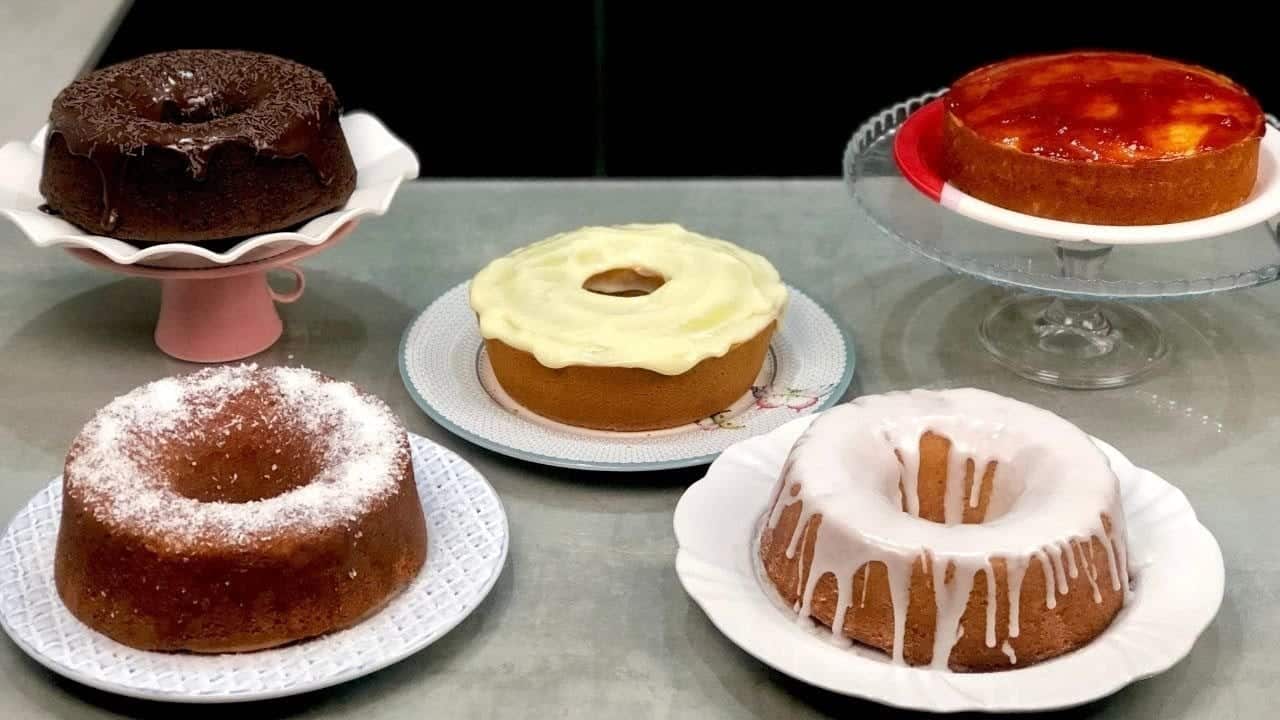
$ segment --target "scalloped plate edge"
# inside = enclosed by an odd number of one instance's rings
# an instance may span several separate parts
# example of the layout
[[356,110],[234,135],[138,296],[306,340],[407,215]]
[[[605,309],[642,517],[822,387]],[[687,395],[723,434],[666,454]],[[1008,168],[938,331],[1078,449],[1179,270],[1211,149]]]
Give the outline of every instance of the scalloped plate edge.
[[[1160,521],[1162,528],[1176,522],[1181,533],[1159,533],[1161,540],[1171,536],[1188,557],[1201,562],[1193,596],[1176,598],[1182,612],[1173,625],[1178,630],[1159,647],[1145,647],[1141,656],[1124,634],[1129,625],[1149,619],[1141,613],[1170,611],[1139,594],[1108,631],[1091,643],[1095,650],[1120,654],[1111,656],[1114,675],[1108,683],[1088,684],[1077,679],[1072,657],[1079,661],[1085,649],[1050,661],[1000,673],[948,673],[898,666],[840,648],[832,670],[832,657],[814,659],[806,649],[826,654],[825,645],[803,631],[768,598],[748,562],[752,547],[751,530],[767,502],[772,476],[751,478],[742,475],[773,472],[796,438],[817,414],[797,419],[767,434],[745,440],[726,450],[701,479],[689,487],[678,502],[672,521],[678,545],[674,566],[683,587],[716,628],[744,652],[785,675],[829,691],[893,707],[934,712],[1022,712],[1073,707],[1111,695],[1129,685],[1164,672],[1189,654],[1218,613],[1225,595],[1225,568],[1220,547],[1211,532],[1200,523],[1184,493],[1152,472],[1132,465],[1114,446],[1093,438],[1117,466],[1130,495],[1162,501],[1172,512]],[[712,558],[698,548],[713,539],[733,561]],[[760,482],[758,504],[743,495]],[[988,697],[1003,693],[1005,699],[996,703]],[[734,478],[721,477],[732,467]],[[732,526],[734,536],[723,535]],[[1145,502],[1132,511],[1149,507]]]
[[[282,252],[299,245],[316,246],[326,241],[347,222],[366,216],[386,214],[402,182],[417,178],[420,172],[419,160],[411,148],[391,132],[377,117],[365,112],[353,112],[341,117],[344,131],[353,135],[349,139],[357,169],[357,186],[344,208],[311,218],[297,231],[272,232],[246,238],[226,251],[219,253],[196,244],[168,243],[138,247],[118,239],[86,233],[65,221],[31,208],[0,208],[0,214],[8,218],[38,247],[74,247],[95,251],[122,265],[139,264],[144,261],[181,256],[219,265],[235,264],[251,253],[278,250]],[[41,198],[38,185],[32,186],[32,162],[39,163],[46,128],[42,128],[30,143],[7,143],[0,151],[4,155],[25,154],[0,164],[0,185],[11,197]],[[375,180],[363,185],[359,179],[376,169]],[[38,172],[33,180],[38,184]]]

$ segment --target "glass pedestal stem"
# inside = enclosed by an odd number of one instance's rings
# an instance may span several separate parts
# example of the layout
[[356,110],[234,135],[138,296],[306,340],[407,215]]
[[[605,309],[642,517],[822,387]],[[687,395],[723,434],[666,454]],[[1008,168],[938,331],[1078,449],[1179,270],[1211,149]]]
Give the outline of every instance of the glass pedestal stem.
[[[1036,381],[1057,386],[1083,389],[1117,387],[1132,383],[1162,364],[1168,353],[1168,345],[1150,313],[1133,306],[1092,300],[1036,295],[1015,295],[1000,301],[984,318],[979,329],[982,342],[997,361],[1020,375]],[[1100,281],[1105,263],[1113,250],[1111,246],[1082,242],[1058,241],[1054,247],[1062,277],[1087,281]]]

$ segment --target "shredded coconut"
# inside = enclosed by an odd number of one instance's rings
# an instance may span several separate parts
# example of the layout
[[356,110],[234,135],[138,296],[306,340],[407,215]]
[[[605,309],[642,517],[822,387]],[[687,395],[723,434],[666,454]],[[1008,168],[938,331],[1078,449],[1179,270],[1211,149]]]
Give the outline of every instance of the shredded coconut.
[[[85,427],[74,445],[67,471],[65,490],[78,496],[100,522],[126,527],[144,528],[146,533],[182,547],[211,542],[239,545],[269,539],[288,529],[313,530],[340,525],[363,514],[372,503],[398,492],[397,468],[408,452],[403,429],[384,402],[360,393],[350,384],[327,379],[308,369],[279,367],[260,370],[255,364],[204,369],[186,377],[154,381],[110,402]],[[288,423],[311,441],[320,460],[320,471],[305,484],[272,497],[246,502],[206,502],[180,495],[162,470],[175,444],[204,444],[206,435],[225,438],[232,429],[205,427],[205,423],[225,408],[229,399],[257,390],[279,393],[281,414],[265,420],[267,424]],[[236,419],[236,427],[244,429],[243,419]]]

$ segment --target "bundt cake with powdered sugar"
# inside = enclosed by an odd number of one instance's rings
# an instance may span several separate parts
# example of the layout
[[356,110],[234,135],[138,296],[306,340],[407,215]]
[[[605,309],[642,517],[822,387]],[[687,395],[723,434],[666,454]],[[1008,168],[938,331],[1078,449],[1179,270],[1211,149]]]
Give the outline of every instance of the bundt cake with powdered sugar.
[[57,592],[72,614],[94,630],[130,647],[159,651],[236,652],[272,647],[349,627],[381,608],[413,580],[425,563],[428,532],[414,477],[407,434],[385,403],[349,384],[306,369],[246,366],[210,368],[152,382],[112,401],[92,418],[75,439],[66,458],[55,566]]

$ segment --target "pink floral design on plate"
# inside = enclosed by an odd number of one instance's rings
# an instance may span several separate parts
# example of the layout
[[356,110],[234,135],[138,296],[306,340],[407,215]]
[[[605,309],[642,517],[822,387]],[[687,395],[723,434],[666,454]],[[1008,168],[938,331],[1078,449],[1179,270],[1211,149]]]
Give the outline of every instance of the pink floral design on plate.
[[769,387],[752,388],[756,399],[755,407],[766,410],[784,407],[798,412],[811,407],[815,405],[832,390],[835,384],[827,384],[814,388],[800,388],[786,387],[779,391]]
[[810,388],[786,387],[776,390],[771,385],[753,386],[751,390],[753,401],[742,413],[724,412],[718,413],[708,418],[698,421],[697,426],[703,430],[736,430],[745,428],[747,424],[739,419],[743,414],[756,410],[770,410],[785,408],[799,413],[816,405],[834,389],[836,383],[830,383]]

